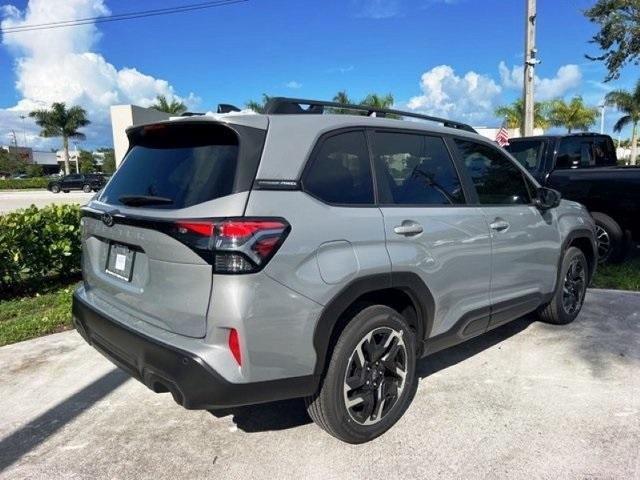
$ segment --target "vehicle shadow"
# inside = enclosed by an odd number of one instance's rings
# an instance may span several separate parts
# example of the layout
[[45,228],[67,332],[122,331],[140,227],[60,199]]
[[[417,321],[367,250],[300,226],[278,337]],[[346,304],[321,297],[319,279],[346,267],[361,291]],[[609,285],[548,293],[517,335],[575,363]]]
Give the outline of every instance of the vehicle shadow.
[[[306,411],[303,398],[232,408],[211,410],[210,413],[217,418],[232,416],[233,423],[241,430],[248,433],[268,431],[286,430],[308,424],[312,422]],[[535,320],[535,316],[528,315],[475,338],[422,359],[418,361],[417,374],[422,379],[465,360],[523,331]]]
[[1,472],[37,447],[84,412],[92,407],[99,401],[126,382],[130,377],[119,369],[113,369],[96,380],[5,437],[0,442],[0,472]]

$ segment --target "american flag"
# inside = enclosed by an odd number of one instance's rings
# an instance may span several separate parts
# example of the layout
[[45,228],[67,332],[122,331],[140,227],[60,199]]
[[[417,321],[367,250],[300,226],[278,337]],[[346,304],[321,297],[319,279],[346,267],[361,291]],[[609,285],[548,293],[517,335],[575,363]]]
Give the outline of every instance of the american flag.
[[507,129],[506,129],[504,123],[499,130],[496,135],[495,141],[502,147],[509,145],[509,134]]

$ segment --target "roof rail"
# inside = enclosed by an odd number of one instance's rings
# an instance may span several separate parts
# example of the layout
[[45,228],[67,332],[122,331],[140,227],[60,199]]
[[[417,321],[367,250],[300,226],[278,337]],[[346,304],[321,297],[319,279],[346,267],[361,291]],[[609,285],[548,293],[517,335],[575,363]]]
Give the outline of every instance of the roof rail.
[[[375,115],[379,117],[383,117],[390,115],[415,118],[434,122],[442,124],[446,127],[477,133],[470,125],[463,123],[438,117],[392,109],[380,108],[365,105],[345,104],[336,102],[282,97],[274,97],[269,100],[265,106],[265,114],[323,114],[327,107],[331,109],[350,110],[364,112],[369,116]],[[307,105],[307,109],[302,107]]]

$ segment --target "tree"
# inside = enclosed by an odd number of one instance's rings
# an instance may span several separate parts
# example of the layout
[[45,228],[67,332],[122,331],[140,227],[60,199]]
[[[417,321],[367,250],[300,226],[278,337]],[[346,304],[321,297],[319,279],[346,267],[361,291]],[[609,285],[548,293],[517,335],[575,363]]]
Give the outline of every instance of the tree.
[[371,93],[366,96],[360,103],[360,105],[373,107],[381,109],[386,109],[392,107],[394,102],[394,96],[390,93],[383,95],[379,95],[375,93]]
[[92,153],[85,150],[81,150],[78,157],[80,173],[85,174],[91,173],[95,172],[96,168],[96,164],[95,159]]
[[558,127],[565,127],[570,134],[573,130],[586,130],[596,122],[598,112],[597,108],[590,107],[585,104],[581,96],[576,96],[568,103],[561,99],[554,100],[550,103],[549,112],[549,120],[552,125]]
[[56,137],[62,137],[63,141],[65,175],[70,173],[69,162],[69,139],[74,138],[82,140],[86,136],[78,130],[92,123],[86,118],[86,111],[82,108],[78,106],[73,106],[67,109],[66,103],[53,103],[50,109],[46,109],[36,110],[29,113],[30,117],[34,118],[37,125],[42,128],[40,136],[47,138]]
[[[494,112],[497,117],[504,119],[508,128],[518,128],[521,135],[524,135],[524,104],[522,98],[517,98],[512,104],[500,106]],[[534,102],[534,127],[546,129],[550,124],[546,114],[549,107],[548,103],[544,102]]]
[[608,71],[605,81],[619,78],[621,69],[630,61],[637,66],[640,62],[640,0],[598,0],[595,5],[585,11],[585,16],[593,23],[598,24],[600,31],[592,37],[591,43],[598,44],[603,53],[597,56],[585,55],[591,60],[604,62]]
[[256,113],[265,113],[265,109],[266,105],[272,97],[268,95],[263,93],[261,102],[252,100],[250,100],[245,104],[246,108],[252,110]]
[[631,164],[636,165],[638,137],[638,125],[640,122],[640,80],[638,80],[634,89],[630,91],[622,90],[615,90],[608,93],[605,98],[605,104],[615,107],[624,114],[614,125],[614,131],[619,132],[628,125],[632,125],[631,152]]
[[150,107],[159,111],[167,113],[175,116],[179,116],[187,111],[186,105],[182,102],[174,98],[169,102],[165,95],[158,95],[156,98],[156,103]]
[[115,156],[114,149],[100,149],[104,154],[104,159],[102,167],[102,172],[108,174],[113,173],[116,169]]

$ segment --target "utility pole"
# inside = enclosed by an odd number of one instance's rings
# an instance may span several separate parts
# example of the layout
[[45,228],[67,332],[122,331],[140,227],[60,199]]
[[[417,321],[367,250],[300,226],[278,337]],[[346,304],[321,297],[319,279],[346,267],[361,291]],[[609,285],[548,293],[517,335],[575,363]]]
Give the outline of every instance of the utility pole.
[[600,134],[604,134],[605,116],[605,114],[606,104],[603,103],[603,104],[599,106],[601,110]]
[[524,84],[523,88],[524,106],[524,135],[529,136],[533,135],[534,123],[534,81],[535,75],[534,70],[536,65],[541,62],[537,58],[537,51],[535,39],[536,27],[536,0],[525,0],[526,4],[525,44]]

